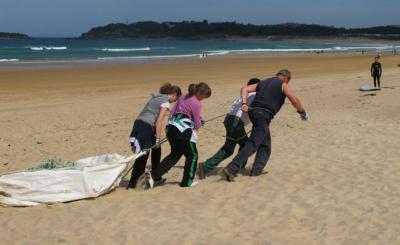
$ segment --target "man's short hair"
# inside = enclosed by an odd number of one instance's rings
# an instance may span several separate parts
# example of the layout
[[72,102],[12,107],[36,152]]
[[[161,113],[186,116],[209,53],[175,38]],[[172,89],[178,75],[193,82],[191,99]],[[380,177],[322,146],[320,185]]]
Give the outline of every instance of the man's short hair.
[[291,78],[291,74],[289,70],[285,69],[281,70],[275,75],[278,76],[283,76],[288,78],[289,81]]
[[257,78],[251,78],[247,83],[247,85],[251,85],[259,83],[261,80]]

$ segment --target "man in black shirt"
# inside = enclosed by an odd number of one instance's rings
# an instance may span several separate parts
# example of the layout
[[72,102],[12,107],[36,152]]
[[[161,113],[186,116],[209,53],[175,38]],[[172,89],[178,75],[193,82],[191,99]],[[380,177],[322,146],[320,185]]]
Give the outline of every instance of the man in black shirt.
[[[308,116],[303,107],[300,101],[292,92],[288,84],[291,77],[289,70],[281,70],[275,77],[264,80],[257,84],[245,86],[241,89],[242,105],[242,110],[245,112],[249,111],[249,116],[253,126],[250,137],[244,146],[228,166],[222,171],[228,181],[233,182],[236,175],[245,161],[253,154],[256,152],[255,162],[254,162],[250,176],[257,176],[261,174],[268,161],[271,151],[271,140],[269,128],[270,123],[273,118],[279,111],[287,97],[300,115],[303,120],[307,120]],[[256,92],[256,95],[251,105],[247,105],[247,97],[250,92]]]
[[378,62],[379,60],[379,56],[375,57],[375,61],[371,66],[371,76],[373,77],[374,83],[374,87],[376,88],[378,83],[378,87],[380,90],[380,78],[382,74],[382,67],[380,62]]

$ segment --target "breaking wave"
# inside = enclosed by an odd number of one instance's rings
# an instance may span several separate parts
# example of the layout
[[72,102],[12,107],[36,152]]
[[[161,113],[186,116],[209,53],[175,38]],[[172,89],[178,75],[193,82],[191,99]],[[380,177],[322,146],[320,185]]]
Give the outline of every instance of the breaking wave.
[[37,47],[29,47],[31,50],[36,51],[51,50],[65,50],[69,49],[65,46],[41,46]]
[[0,59],[0,62],[17,62],[20,60],[18,59]]
[[97,60],[115,60],[132,59],[163,59],[176,58],[191,57],[195,57],[199,55],[197,54],[186,54],[184,55],[165,55],[147,56],[139,56],[121,57],[98,57]]
[[152,49],[150,47],[146,47],[144,48],[104,48],[99,50],[110,52],[125,52],[142,51],[148,51]]

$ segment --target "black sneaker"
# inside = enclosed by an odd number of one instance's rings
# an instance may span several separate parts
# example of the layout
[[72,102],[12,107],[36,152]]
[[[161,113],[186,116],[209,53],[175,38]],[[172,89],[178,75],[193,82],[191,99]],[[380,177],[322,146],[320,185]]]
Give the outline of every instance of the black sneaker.
[[126,186],[126,189],[135,189],[136,186],[130,183]]
[[225,175],[227,181],[230,182],[235,182],[235,176],[229,172],[228,168],[224,168],[223,170],[223,174]]
[[250,174],[251,177],[255,177],[260,175],[263,173],[261,172],[255,172],[251,171]]
[[203,166],[204,162],[203,164],[202,162],[198,164],[197,174],[198,174],[199,179],[204,179],[206,178]]
[[154,186],[159,186],[163,185],[166,181],[166,178],[159,177],[161,178],[157,179],[154,179]]
[[257,177],[255,176],[259,176],[263,174],[267,174],[268,172],[267,171],[263,172],[264,171],[256,172],[251,171],[250,174],[250,176]]

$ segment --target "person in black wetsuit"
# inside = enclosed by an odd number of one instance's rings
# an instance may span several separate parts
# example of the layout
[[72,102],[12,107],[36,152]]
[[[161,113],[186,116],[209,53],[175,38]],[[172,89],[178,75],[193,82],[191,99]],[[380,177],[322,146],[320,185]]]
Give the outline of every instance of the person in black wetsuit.
[[[308,116],[299,99],[293,93],[288,84],[292,74],[287,70],[282,70],[277,73],[275,77],[269,78],[256,84],[245,86],[241,89],[242,109],[245,112],[249,111],[249,116],[253,126],[250,137],[244,146],[223,171],[227,181],[233,182],[236,175],[240,170],[244,163],[250,156],[256,152],[255,160],[251,171],[250,176],[257,176],[261,174],[266,165],[271,153],[271,139],[269,126],[273,118],[279,111],[287,97],[300,115],[302,120],[307,120]],[[251,105],[247,105],[247,97],[250,92],[257,92]]]
[[373,78],[374,82],[374,86],[376,89],[377,85],[380,90],[380,78],[382,74],[382,67],[380,62],[379,61],[379,56],[375,57],[375,61],[371,66],[371,75]]

